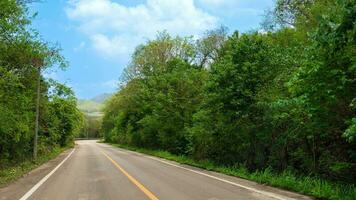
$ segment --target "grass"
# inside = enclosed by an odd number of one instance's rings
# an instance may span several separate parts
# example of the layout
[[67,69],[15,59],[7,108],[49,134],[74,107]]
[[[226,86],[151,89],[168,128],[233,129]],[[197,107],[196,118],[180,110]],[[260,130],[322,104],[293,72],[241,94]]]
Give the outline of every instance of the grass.
[[25,174],[45,163],[52,159],[56,157],[61,153],[68,148],[55,148],[49,153],[44,155],[40,155],[37,159],[38,160],[34,161],[30,159],[14,164],[7,164],[6,166],[2,166],[0,169],[0,188],[5,186],[14,181],[20,178]]
[[239,177],[260,183],[296,192],[314,197],[318,199],[343,200],[356,200],[356,189],[355,185],[336,183],[316,177],[304,176],[297,175],[289,170],[282,173],[275,173],[268,169],[262,171],[250,172],[245,167],[226,167],[217,165],[208,160],[195,160],[187,156],[179,155],[174,155],[166,151],[151,150],[116,144],[110,144],[117,147],[126,149],[174,161],[180,163],[202,168],[207,170],[214,171],[233,176]]

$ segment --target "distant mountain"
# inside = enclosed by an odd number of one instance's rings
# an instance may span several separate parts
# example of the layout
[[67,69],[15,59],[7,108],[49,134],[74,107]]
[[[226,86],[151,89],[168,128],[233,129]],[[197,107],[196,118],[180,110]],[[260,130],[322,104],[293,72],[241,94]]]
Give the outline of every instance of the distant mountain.
[[99,103],[104,103],[107,99],[111,97],[113,95],[110,93],[104,93],[99,95],[89,100]]
[[101,112],[103,108],[103,104],[101,103],[96,102],[91,100],[78,100],[77,105],[78,109],[82,111],[83,112],[88,113]]
[[82,99],[77,101],[77,106],[79,110],[83,112],[87,115],[92,116],[101,116],[103,115],[102,110],[104,107],[104,102],[113,95],[109,93],[103,93],[93,98],[88,100],[86,99]]

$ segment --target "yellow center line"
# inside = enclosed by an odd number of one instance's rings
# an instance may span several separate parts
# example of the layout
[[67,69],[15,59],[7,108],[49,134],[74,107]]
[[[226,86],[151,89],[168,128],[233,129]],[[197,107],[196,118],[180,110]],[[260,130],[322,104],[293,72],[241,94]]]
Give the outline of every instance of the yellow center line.
[[105,155],[116,167],[118,169],[134,184],[151,200],[159,200],[156,196],[145,187],[138,181],[133,177],[126,171],[115,161],[105,153],[102,151],[101,151],[103,155]]

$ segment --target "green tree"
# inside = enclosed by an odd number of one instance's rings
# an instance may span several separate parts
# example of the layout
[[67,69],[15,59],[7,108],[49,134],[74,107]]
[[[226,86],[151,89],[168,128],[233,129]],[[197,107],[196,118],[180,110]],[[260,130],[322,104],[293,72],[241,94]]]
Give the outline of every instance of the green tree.
[[[0,164],[0,168],[11,162],[15,163],[29,158],[32,152],[33,144],[35,114],[35,105],[38,71],[38,66],[43,70],[48,70],[54,66],[61,68],[67,67],[65,59],[61,56],[59,48],[41,40],[38,33],[29,28],[33,16],[30,16],[27,6],[28,1],[5,0],[0,2],[1,11],[0,12]],[[40,99],[40,137],[39,146],[40,153],[45,153],[58,146],[72,143],[72,136],[79,124],[80,117],[75,108],[76,106],[73,93],[63,85],[58,84],[54,85],[48,80],[41,76],[40,79],[41,84]],[[56,91],[56,94],[51,94],[51,91]]]

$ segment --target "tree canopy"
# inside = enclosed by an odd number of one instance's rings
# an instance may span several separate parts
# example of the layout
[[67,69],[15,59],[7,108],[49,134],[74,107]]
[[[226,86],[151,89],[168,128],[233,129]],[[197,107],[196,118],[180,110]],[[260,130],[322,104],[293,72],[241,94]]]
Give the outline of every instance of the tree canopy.
[[[67,63],[61,54],[59,48],[44,41],[40,38],[37,32],[29,28],[31,21],[34,16],[30,16],[27,7],[28,1],[5,0],[0,2],[0,114],[0,167],[11,162],[15,162],[27,159],[32,155],[35,120],[35,106],[38,71],[38,66],[43,70],[48,70],[55,67],[65,68]],[[72,90],[64,85],[40,76],[40,82],[41,88],[40,93],[39,148],[39,154],[45,154],[54,148],[72,145],[74,136],[80,128],[82,118],[81,114],[76,107],[76,99]]]
[[276,171],[293,170],[301,174],[310,174],[340,181],[353,182],[356,178],[356,145],[355,90],[356,28],[355,24],[356,6],[354,0],[340,1],[318,0],[294,1],[278,0],[274,10],[269,11],[263,26],[265,31],[257,32],[228,34],[224,28],[209,32],[201,38],[196,40],[191,37],[173,37],[164,32],[158,35],[157,38],[139,46],[133,55],[131,64],[127,67],[122,86],[106,105],[102,128],[106,141],[154,149],[167,150],[178,155],[183,154],[199,159],[205,159],[229,166],[244,166],[251,171],[269,168]]

